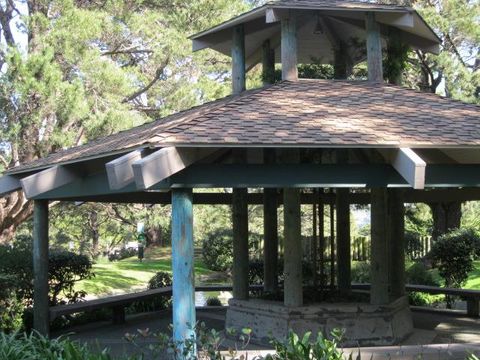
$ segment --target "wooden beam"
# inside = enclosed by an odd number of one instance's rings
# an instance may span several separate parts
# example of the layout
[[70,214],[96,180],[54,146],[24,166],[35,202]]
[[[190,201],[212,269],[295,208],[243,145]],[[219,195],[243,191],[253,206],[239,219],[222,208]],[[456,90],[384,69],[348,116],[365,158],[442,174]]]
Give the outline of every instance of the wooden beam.
[[391,164],[408,183],[415,189],[424,189],[425,185],[426,164],[414,151],[409,148],[401,148],[395,151],[391,159]]
[[31,199],[40,195],[61,187],[65,185],[73,182],[79,178],[74,171],[64,166],[54,166],[40,172],[24,178],[20,181],[24,192],[27,198]]
[[21,189],[21,183],[19,179],[13,176],[9,175],[5,175],[1,177],[0,178],[0,197],[4,196]]
[[136,161],[141,160],[144,155],[146,154],[146,150],[136,150],[110,162],[105,165],[110,188],[113,190],[117,190],[121,189],[134,182],[134,174],[132,166]]
[[381,40],[380,27],[376,20],[374,12],[367,12],[366,17],[367,46],[368,79],[370,81],[379,83],[383,82],[383,69],[382,46]]
[[238,94],[246,90],[246,68],[245,45],[245,31],[243,25],[239,25],[234,27],[232,31],[232,47],[231,51],[232,57],[232,86],[233,94]]
[[138,189],[147,189],[177,173],[199,160],[213,153],[213,149],[195,149],[185,148],[167,147],[153,153],[140,160],[138,160],[132,164],[135,181]]
[[477,149],[469,149],[463,148],[465,149],[439,149],[441,152],[457,163],[462,164],[480,164],[480,149],[476,148]]

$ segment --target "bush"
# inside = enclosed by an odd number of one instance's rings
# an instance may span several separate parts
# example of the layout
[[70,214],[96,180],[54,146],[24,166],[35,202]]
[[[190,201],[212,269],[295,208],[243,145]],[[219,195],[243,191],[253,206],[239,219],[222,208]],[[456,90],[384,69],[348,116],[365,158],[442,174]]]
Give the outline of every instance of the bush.
[[158,271],[149,281],[148,284],[148,289],[152,290],[153,289],[161,288],[171,286],[173,282],[171,273],[162,271]]
[[[11,360],[42,360],[46,359],[67,360],[112,360],[115,358],[107,353],[107,349],[102,352],[96,353],[91,352],[86,345],[81,345],[64,338],[52,340],[43,337],[36,333],[28,335],[24,334],[15,334],[7,335],[0,332],[0,359]],[[133,357],[123,359],[134,359]]]
[[231,230],[217,230],[207,235],[208,236],[203,240],[202,249],[202,253],[203,261],[207,268],[214,271],[226,271],[231,268],[233,261],[233,234]]
[[474,268],[473,262],[477,245],[480,241],[478,235],[471,229],[461,229],[452,231],[442,236],[433,244],[430,256],[431,256],[434,266],[439,269],[439,273],[445,281],[445,287],[460,287],[465,284],[469,274]]
[[424,293],[418,292],[410,292],[408,296],[410,305],[415,306],[430,306],[437,302],[437,299],[438,295],[436,296]]
[[[264,264],[263,260],[249,260],[249,284],[254,285],[262,285],[264,281]],[[312,280],[313,276],[313,272],[311,263],[307,261],[302,261],[302,272],[303,282],[307,284]],[[284,278],[284,262],[283,258],[279,258],[277,264],[278,284],[283,284]]]
[[223,305],[219,298],[217,297],[209,297],[206,301],[206,305],[209,306],[221,306]]
[[369,283],[370,281],[370,271],[371,271],[369,262],[354,262],[353,264],[352,262],[351,275],[351,281],[355,283]]
[[418,233],[410,231],[406,231],[405,234],[405,252],[407,256],[407,258],[413,259],[416,257],[415,254],[419,254],[422,251],[423,247],[421,236]]
[[417,285],[436,286],[440,286],[440,284],[422,262],[416,262],[406,270],[406,282],[409,284]]
[[[162,310],[167,308],[171,306],[171,296],[158,296],[151,300],[137,301],[131,304],[127,309],[127,313],[138,313],[156,311]],[[155,274],[148,282],[148,289],[150,290],[172,286],[172,275],[168,272],[160,271]]]
[[17,291],[15,283],[15,278],[12,276],[0,274],[0,331],[9,332],[15,331],[21,327],[22,323],[23,306],[17,297],[16,293]]
[[133,248],[123,248],[119,250],[116,250],[108,254],[108,258],[109,262],[118,261],[136,256],[138,256],[138,250]]

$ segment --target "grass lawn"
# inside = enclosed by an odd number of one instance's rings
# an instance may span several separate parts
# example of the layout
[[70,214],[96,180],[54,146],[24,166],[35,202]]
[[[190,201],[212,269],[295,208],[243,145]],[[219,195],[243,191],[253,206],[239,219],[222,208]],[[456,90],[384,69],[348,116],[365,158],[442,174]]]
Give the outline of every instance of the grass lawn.
[[[171,262],[170,249],[160,248],[146,251],[144,260],[140,262],[137,257],[134,257],[115,262],[111,262],[104,258],[99,259],[97,263],[93,265],[94,278],[80,282],[76,285],[76,290],[83,290],[87,292],[89,298],[145,290],[150,279],[157,271],[167,271],[171,272]],[[213,272],[206,268],[200,260],[195,260],[195,275],[208,275]]]
[[469,289],[473,289],[480,290],[480,261],[476,261],[475,264],[475,270],[470,273],[469,278],[464,288]]

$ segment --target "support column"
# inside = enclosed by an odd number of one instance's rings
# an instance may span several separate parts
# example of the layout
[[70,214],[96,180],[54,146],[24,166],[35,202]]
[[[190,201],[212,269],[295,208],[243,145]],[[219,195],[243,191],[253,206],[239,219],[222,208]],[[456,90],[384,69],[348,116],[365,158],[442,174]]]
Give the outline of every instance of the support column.
[[288,17],[281,20],[281,52],[282,74],[282,80],[294,81],[298,81],[298,71],[297,64],[298,66],[297,55],[297,32],[296,19],[292,11],[290,11]]
[[247,300],[248,298],[249,285],[248,274],[249,267],[248,238],[248,205],[247,200],[248,190],[235,188],[233,191],[232,209],[233,219],[233,298],[241,300]]
[[370,298],[371,304],[380,305],[389,303],[388,274],[389,267],[388,264],[388,252],[387,239],[388,235],[387,230],[387,222],[386,220],[388,208],[387,203],[388,201],[387,188],[373,188],[371,191],[371,285]]
[[238,94],[246,90],[246,76],[245,53],[245,38],[244,29],[243,25],[239,25],[233,28],[232,41],[232,86],[233,94]]
[[336,223],[337,243],[337,282],[339,291],[343,293],[348,293],[351,288],[351,250],[350,227],[350,217],[349,194],[349,189],[337,189],[336,205],[337,219]]
[[49,214],[48,201],[44,200],[34,200],[33,228],[33,258],[34,280],[34,329],[44,336],[49,336],[49,305],[48,294],[49,290],[48,283],[49,257]]
[[375,18],[375,13],[369,11],[366,15],[367,50],[368,77],[368,81],[382,83],[383,81],[383,68],[382,47],[381,40],[380,27]]
[[390,299],[393,301],[405,295],[405,210],[403,197],[403,193],[401,189],[388,189],[388,204],[389,208],[388,215],[389,234],[388,238],[389,242],[389,271],[390,293]]
[[172,189],[172,256],[173,278],[172,296],[173,298],[173,338],[175,342],[182,342],[186,339],[191,339],[195,337],[195,332],[192,328],[196,324],[195,301],[194,266],[193,212],[192,197],[192,189]]
[[[284,302],[285,306],[296,307],[303,305],[302,256],[301,225],[301,216],[300,193],[299,189],[289,188],[283,189],[284,211]],[[298,163],[300,159],[299,152],[293,150],[284,155],[285,162],[294,163]]]
[[266,85],[273,84],[275,81],[275,51],[271,48],[271,44],[270,40],[266,40],[263,44],[262,63],[262,76],[263,84]]
[[[278,241],[277,196],[277,189],[264,189],[264,199],[263,203],[264,207],[264,292],[276,292],[278,285],[278,275],[277,271],[278,267]],[[275,149],[264,149],[264,164],[270,164],[275,163]]]

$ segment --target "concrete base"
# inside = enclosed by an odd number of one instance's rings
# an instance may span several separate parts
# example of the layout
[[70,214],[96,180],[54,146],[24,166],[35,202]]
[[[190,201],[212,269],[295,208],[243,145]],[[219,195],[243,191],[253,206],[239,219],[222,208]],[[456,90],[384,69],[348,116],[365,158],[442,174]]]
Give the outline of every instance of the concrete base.
[[390,304],[381,306],[362,303],[322,303],[299,307],[285,307],[283,303],[256,299],[247,301],[230,299],[226,317],[226,328],[232,328],[239,331],[244,328],[252,328],[252,342],[259,344],[267,344],[271,338],[284,339],[290,329],[301,336],[310,330],[314,335],[319,332],[329,335],[333,329],[344,329],[345,333],[342,346],[352,347],[361,346],[384,346],[397,344],[411,334],[413,330],[412,317],[406,297],[402,297]]

